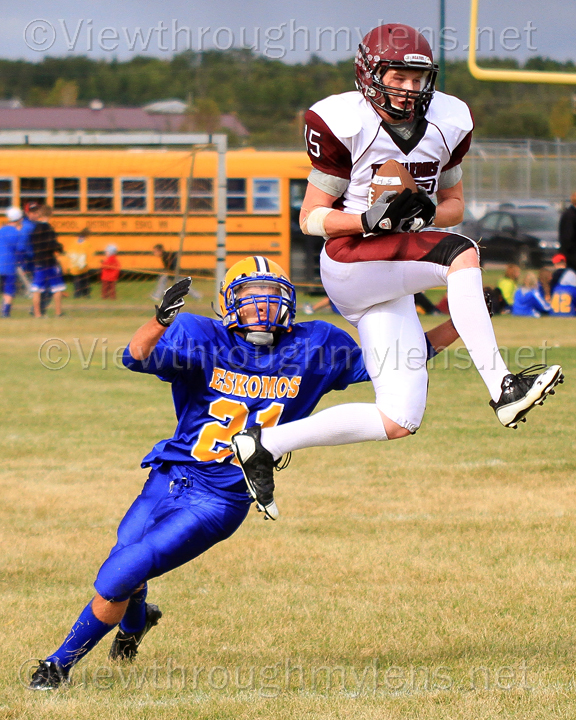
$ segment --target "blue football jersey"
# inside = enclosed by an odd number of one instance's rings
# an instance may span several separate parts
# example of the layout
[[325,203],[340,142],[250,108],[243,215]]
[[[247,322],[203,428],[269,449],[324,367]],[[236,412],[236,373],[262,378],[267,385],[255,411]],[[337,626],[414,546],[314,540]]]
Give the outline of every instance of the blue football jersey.
[[369,380],[358,345],[346,332],[324,321],[313,321],[294,325],[291,331],[283,334],[275,346],[255,346],[240,335],[224,328],[220,321],[182,312],[161,338],[151,356],[143,362],[134,360],[126,347],[123,359],[124,365],[134,371],[155,374],[162,380],[172,383],[172,392],[178,423],[173,437],[159,442],[143,460],[141,465],[157,467],[164,462],[191,465],[200,481],[214,488],[229,488],[244,477],[229,447],[232,436],[244,428],[258,424],[269,427],[306,417],[311,414],[321,397],[332,390],[343,390],[350,384]]
[[4,225],[0,230],[0,275],[14,275],[16,272],[17,250],[20,234],[17,228],[12,225]]
[[563,316],[576,316],[576,273],[571,269],[566,269],[559,278],[558,282],[555,286],[551,301],[554,315]]

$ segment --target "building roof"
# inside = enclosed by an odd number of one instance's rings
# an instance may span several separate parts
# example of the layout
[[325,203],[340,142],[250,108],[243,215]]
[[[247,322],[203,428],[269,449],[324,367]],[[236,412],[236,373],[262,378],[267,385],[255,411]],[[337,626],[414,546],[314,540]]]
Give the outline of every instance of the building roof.
[[[191,118],[181,113],[175,114],[150,113],[141,108],[123,107],[104,107],[100,109],[69,107],[4,108],[0,106],[0,130],[46,130],[127,131],[151,131],[164,133],[179,132],[194,132],[195,128],[191,124]],[[221,128],[230,130],[242,138],[250,134],[236,116],[231,114],[222,114],[220,118]]]

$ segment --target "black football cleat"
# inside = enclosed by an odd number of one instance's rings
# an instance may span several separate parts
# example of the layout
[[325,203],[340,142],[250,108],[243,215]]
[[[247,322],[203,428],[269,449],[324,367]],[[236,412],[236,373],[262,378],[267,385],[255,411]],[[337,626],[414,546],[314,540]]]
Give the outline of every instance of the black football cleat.
[[38,666],[32,675],[30,682],[28,686],[29,690],[42,691],[53,690],[69,682],[68,676],[68,672],[54,662],[50,661],[40,661]]
[[547,396],[554,393],[554,387],[565,380],[560,365],[554,365],[547,368],[543,365],[535,365],[516,374],[507,374],[502,382],[502,392],[498,402],[490,401],[490,405],[494,410],[500,422],[506,427],[517,428],[518,422],[526,422],[526,414],[537,405],[542,405]]
[[143,629],[136,633],[127,633],[119,629],[113,641],[109,654],[109,659],[113,661],[125,661],[132,662],[138,653],[138,649],[144,637],[152,627],[156,626],[163,614],[156,605],[146,603],[146,622]]
[[280,516],[273,496],[274,490],[274,478],[273,473],[275,462],[272,455],[261,443],[261,426],[253,426],[242,431],[233,436],[231,442],[231,448],[236,456],[243,472],[250,495],[256,502],[257,509],[265,513],[265,517],[275,521]]

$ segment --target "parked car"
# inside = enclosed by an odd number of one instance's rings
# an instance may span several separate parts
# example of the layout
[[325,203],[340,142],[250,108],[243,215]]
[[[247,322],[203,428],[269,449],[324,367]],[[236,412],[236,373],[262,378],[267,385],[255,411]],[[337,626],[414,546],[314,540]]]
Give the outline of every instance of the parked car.
[[481,262],[515,263],[523,267],[540,267],[548,262],[559,250],[558,230],[559,220],[559,212],[553,208],[543,209],[532,208],[528,209],[509,208],[489,212],[478,220],[465,221],[459,231],[480,243]]

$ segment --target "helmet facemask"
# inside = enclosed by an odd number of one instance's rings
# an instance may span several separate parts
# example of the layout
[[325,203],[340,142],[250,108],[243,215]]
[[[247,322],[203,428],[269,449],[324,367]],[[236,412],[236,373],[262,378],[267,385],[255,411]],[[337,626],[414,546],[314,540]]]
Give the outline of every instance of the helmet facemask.
[[[437,69],[430,64],[423,64],[392,61],[384,61],[379,63],[376,68],[372,69],[362,45],[359,45],[359,51],[370,74],[371,82],[367,87],[358,88],[370,102],[396,120],[416,120],[424,117],[434,94]],[[421,86],[420,90],[411,90],[384,84],[383,79],[388,70],[394,69],[405,70],[418,70],[422,72]],[[392,103],[395,98],[405,101],[412,101],[411,106],[398,107]]]
[[253,276],[241,277],[231,282],[225,292],[224,300],[226,312],[224,319],[225,326],[230,326],[243,332],[245,339],[257,345],[271,345],[279,334],[286,331],[291,325],[295,314],[296,302],[294,285],[283,278],[271,275],[257,274]]

